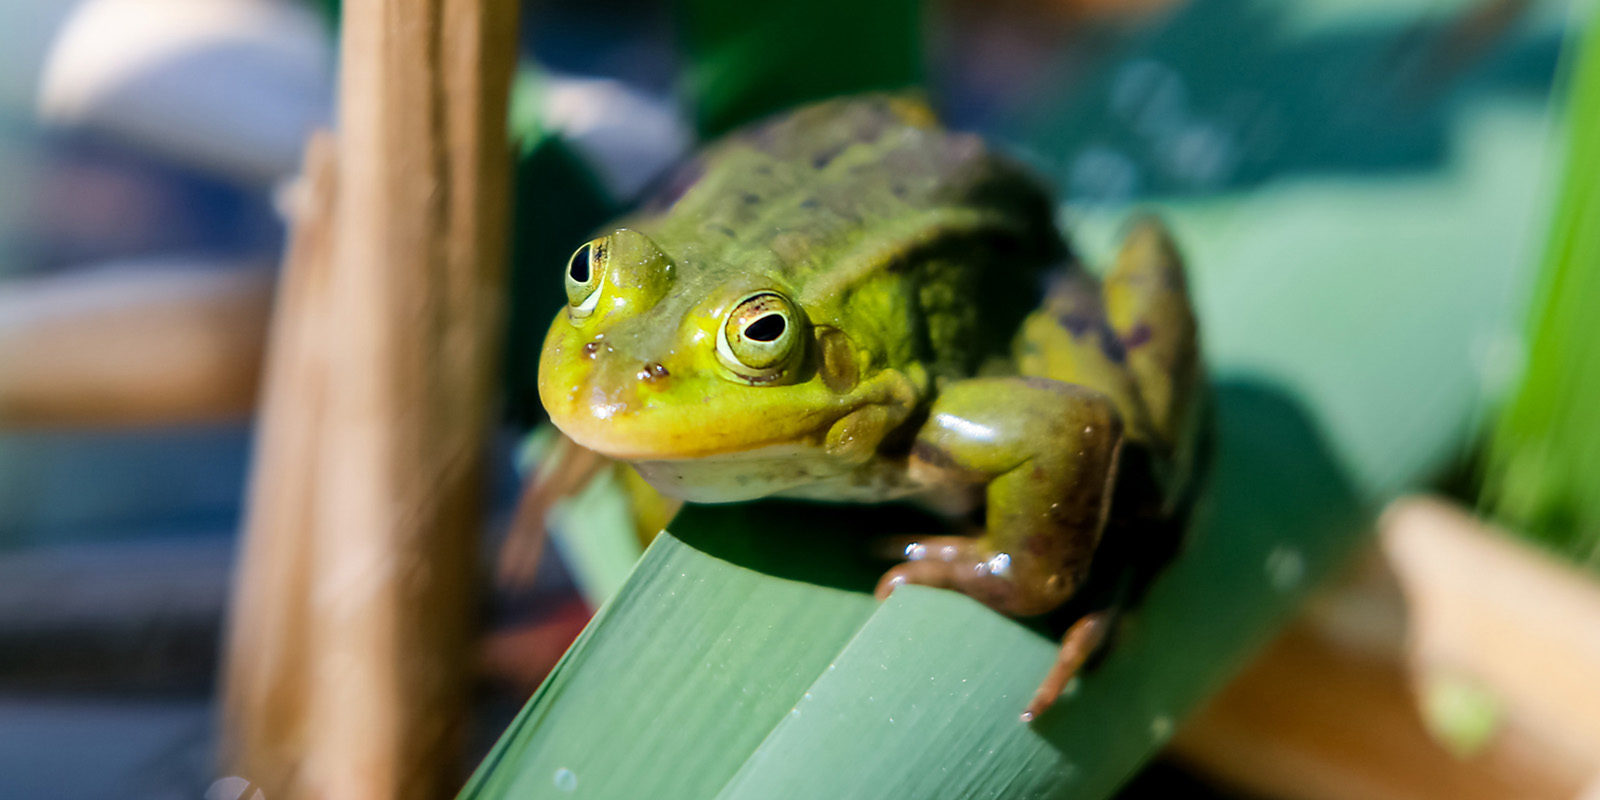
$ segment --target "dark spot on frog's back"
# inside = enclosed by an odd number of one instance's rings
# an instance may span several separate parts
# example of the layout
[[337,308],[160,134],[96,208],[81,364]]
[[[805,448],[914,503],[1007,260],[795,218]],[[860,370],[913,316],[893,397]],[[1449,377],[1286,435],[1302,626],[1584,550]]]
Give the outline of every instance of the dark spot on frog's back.
[[1056,322],[1076,339],[1082,337],[1095,327],[1096,320],[1092,316],[1083,313],[1077,309],[1072,309],[1056,314]]
[[811,160],[811,164],[814,169],[820,170],[824,169],[845,149],[846,145],[840,144],[825,149],[814,154]]
[[1122,343],[1129,349],[1134,349],[1147,343],[1151,340],[1153,333],[1152,329],[1148,323],[1139,323],[1122,338]]

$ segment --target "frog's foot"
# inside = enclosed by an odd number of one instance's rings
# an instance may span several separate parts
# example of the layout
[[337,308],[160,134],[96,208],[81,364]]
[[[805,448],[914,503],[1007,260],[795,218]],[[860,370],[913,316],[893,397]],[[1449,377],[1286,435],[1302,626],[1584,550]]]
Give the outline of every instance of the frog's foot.
[[1065,634],[1055,662],[1043,680],[1020,718],[1025,722],[1032,721],[1054,704],[1069,683],[1088,659],[1104,645],[1111,625],[1111,614],[1105,610],[1087,614],[1076,621]]
[[610,462],[602,456],[578,445],[564,436],[559,436],[551,452],[534,476],[527,481],[519,498],[507,536],[500,550],[497,562],[497,575],[501,586],[519,588],[530,582],[537,571],[548,535],[546,519],[552,508],[559,502],[577,493]]
[[899,586],[910,583],[954,590],[969,596],[1002,613],[1013,616],[1029,616],[1049,611],[1065,600],[1070,591],[1061,580],[1022,574],[1014,569],[1012,555],[1002,552],[991,552],[982,546],[979,539],[963,536],[930,536],[907,541],[901,551],[907,560],[887,571],[876,586],[875,595],[882,601]]

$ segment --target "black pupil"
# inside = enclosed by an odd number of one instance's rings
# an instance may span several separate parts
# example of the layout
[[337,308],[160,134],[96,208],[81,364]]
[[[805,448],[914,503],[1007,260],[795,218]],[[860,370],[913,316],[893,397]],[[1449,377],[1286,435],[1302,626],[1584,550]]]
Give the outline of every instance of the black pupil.
[[574,253],[569,262],[569,275],[574,282],[581,284],[588,282],[590,275],[590,264],[591,244],[585,244]]
[[786,322],[782,316],[774,313],[760,317],[745,328],[745,336],[753,341],[768,342],[777,340],[785,332]]

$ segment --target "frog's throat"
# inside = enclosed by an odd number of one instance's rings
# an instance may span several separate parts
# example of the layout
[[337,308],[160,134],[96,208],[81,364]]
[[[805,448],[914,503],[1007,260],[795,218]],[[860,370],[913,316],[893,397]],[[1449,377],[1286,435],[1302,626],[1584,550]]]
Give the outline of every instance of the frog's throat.
[[737,502],[775,495],[845,502],[874,502],[908,496],[926,488],[912,480],[901,463],[878,458],[861,464],[834,457],[823,448],[810,445],[789,444],[768,446],[720,456],[687,460],[633,462],[640,475],[663,495],[698,503]]

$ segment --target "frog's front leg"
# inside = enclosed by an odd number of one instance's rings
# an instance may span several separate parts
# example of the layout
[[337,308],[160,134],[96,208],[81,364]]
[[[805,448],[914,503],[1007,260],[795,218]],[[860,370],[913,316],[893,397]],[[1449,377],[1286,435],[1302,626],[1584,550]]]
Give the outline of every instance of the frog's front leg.
[[1083,580],[1105,525],[1122,437],[1122,424],[1109,397],[1080,385],[1033,377],[977,378],[955,383],[943,389],[913,445],[909,468],[913,479],[935,490],[961,484],[986,484],[986,531],[978,537],[940,536],[917,541],[906,548],[907,561],[886,572],[877,588],[880,598],[906,582],[956,589],[1008,615],[1029,616],[1051,611],[1071,597]]

